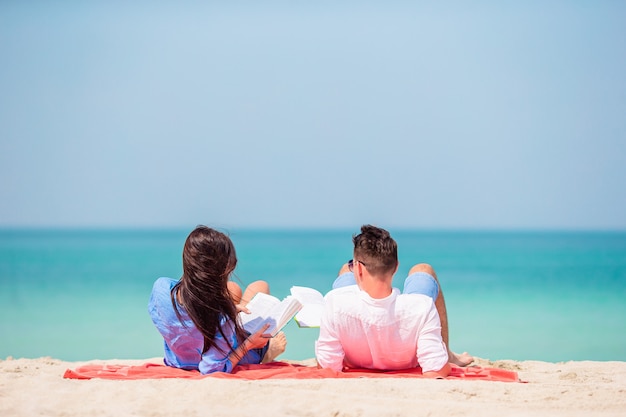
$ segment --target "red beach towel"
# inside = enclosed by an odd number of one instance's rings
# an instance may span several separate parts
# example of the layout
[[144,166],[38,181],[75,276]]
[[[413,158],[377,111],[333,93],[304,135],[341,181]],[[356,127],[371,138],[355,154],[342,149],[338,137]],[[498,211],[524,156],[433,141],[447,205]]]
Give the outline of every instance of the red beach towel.
[[[397,371],[377,371],[362,369],[354,369],[347,372],[339,372],[331,370],[282,362],[274,362],[269,364],[247,365],[236,366],[232,373],[225,373],[219,372],[203,376],[199,371],[189,371],[171,367],[161,364],[148,363],[141,365],[112,365],[92,364],[81,366],[75,369],[67,369],[63,377],[70,379],[90,379],[95,378],[125,380],[175,378],[197,379],[208,378],[242,379],[247,380],[278,379],[312,379],[335,378],[424,378],[420,368],[416,368]],[[509,382],[520,382],[516,372],[497,368],[488,368],[473,366],[464,368],[452,365],[452,371],[446,379],[458,379]]]

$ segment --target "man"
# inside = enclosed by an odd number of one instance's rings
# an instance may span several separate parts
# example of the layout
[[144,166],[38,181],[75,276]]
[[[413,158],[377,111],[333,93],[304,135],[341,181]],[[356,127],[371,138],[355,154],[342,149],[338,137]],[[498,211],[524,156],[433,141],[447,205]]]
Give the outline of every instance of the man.
[[331,291],[327,294],[324,314],[321,321],[320,334],[316,344],[316,356],[319,366],[340,371],[345,368],[361,368],[387,370],[404,369],[420,366],[425,377],[446,377],[450,372],[450,362],[464,367],[474,360],[468,353],[458,355],[448,350],[448,331],[445,301],[433,268],[427,264],[419,264],[412,267],[405,281],[403,293],[392,287],[392,279],[398,268],[397,245],[386,230],[365,224],[361,229],[361,233],[353,237],[354,248],[353,259],[342,267]]

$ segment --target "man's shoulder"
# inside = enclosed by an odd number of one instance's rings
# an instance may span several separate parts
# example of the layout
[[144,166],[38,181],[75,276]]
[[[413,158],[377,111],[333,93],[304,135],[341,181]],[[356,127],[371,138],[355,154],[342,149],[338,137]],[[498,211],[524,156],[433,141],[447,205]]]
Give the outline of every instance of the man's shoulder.
[[342,287],[334,289],[328,292],[325,296],[325,304],[328,306],[334,305],[335,306],[344,306],[353,304],[359,297],[359,293],[360,291],[357,285],[349,285],[351,286]]
[[358,294],[360,290],[359,289],[357,285],[350,285],[348,286],[342,287],[334,289],[333,289],[326,294],[326,298],[333,298]]
[[417,307],[426,310],[433,308],[435,308],[433,299],[429,296],[422,294],[406,294],[404,293],[397,296],[396,303],[403,305],[407,305],[413,308]]

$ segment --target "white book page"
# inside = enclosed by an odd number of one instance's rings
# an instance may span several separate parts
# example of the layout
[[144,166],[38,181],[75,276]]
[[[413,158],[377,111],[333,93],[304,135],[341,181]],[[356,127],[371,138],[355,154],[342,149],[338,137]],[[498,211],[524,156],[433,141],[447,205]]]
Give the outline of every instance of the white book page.
[[296,286],[292,286],[290,290],[291,294],[296,298],[303,304],[324,304],[324,297],[318,290],[308,287]]
[[280,300],[273,296],[263,293],[257,293],[250,302],[246,306],[250,313],[240,312],[239,317],[244,329],[251,333],[255,333],[257,329],[261,328],[264,323],[266,322],[269,315],[274,306],[280,304]]
[[302,306],[298,300],[291,296],[286,297],[282,302],[278,298],[262,293],[258,293],[246,306],[250,312],[250,314],[242,312],[238,314],[245,330],[252,334],[255,333],[267,323],[271,326],[265,332],[273,336],[280,331],[295,314],[299,311]]
[[324,308],[324,297],[320,292],[312,288],[306,287],[292,286],[291,291],[292,295],[300,301],[303,305],[302,309],[296,314],[295,319],[299,327],[307,328],[312,327],[319,327]]
[[287,296],[282,302],[274,306],[270,312],[267,322],[269,322],[270,326],[266,332],[269,333],[273,336],[281,330],[287,323],[302,307],[302,305],[295,297]]

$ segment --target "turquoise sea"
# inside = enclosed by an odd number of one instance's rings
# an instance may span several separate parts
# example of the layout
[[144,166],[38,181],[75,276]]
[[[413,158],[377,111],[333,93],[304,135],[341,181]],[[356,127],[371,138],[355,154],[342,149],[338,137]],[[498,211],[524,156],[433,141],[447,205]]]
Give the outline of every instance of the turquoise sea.
[[[427,262],[433,265],[441,281],[448,308],[451,348],[456,351],[467,351],[479,357],[492,359],[539,360],[554,362],[573,360],[624,360],[626,352],[626,232],[528,232],[418,231],[390,229],[399,244],[400,269],[396,277],[399,287],[411,264]],[[48,356],[71,361],[98,359],[142,359],[162,356],[162,342],[147,313],[147,304],[153,280],[161,276],[180,277],[182,247],[189,230],[26,230],[0,230],[0,358]],[[310,286],[327,292],[341,264],[351,258],[351,236],[357,229],[325,231],[301,230],[226,230],[236,245],[239,261],[235,278],[245,284],[257,279],[266,279],[277,297],[285,297],[292,285]],[[284,359],[304,359],[313,357],[313,343],[319,331],[315,329],[300,329],[292,321],[286,328],[289,344]]]

